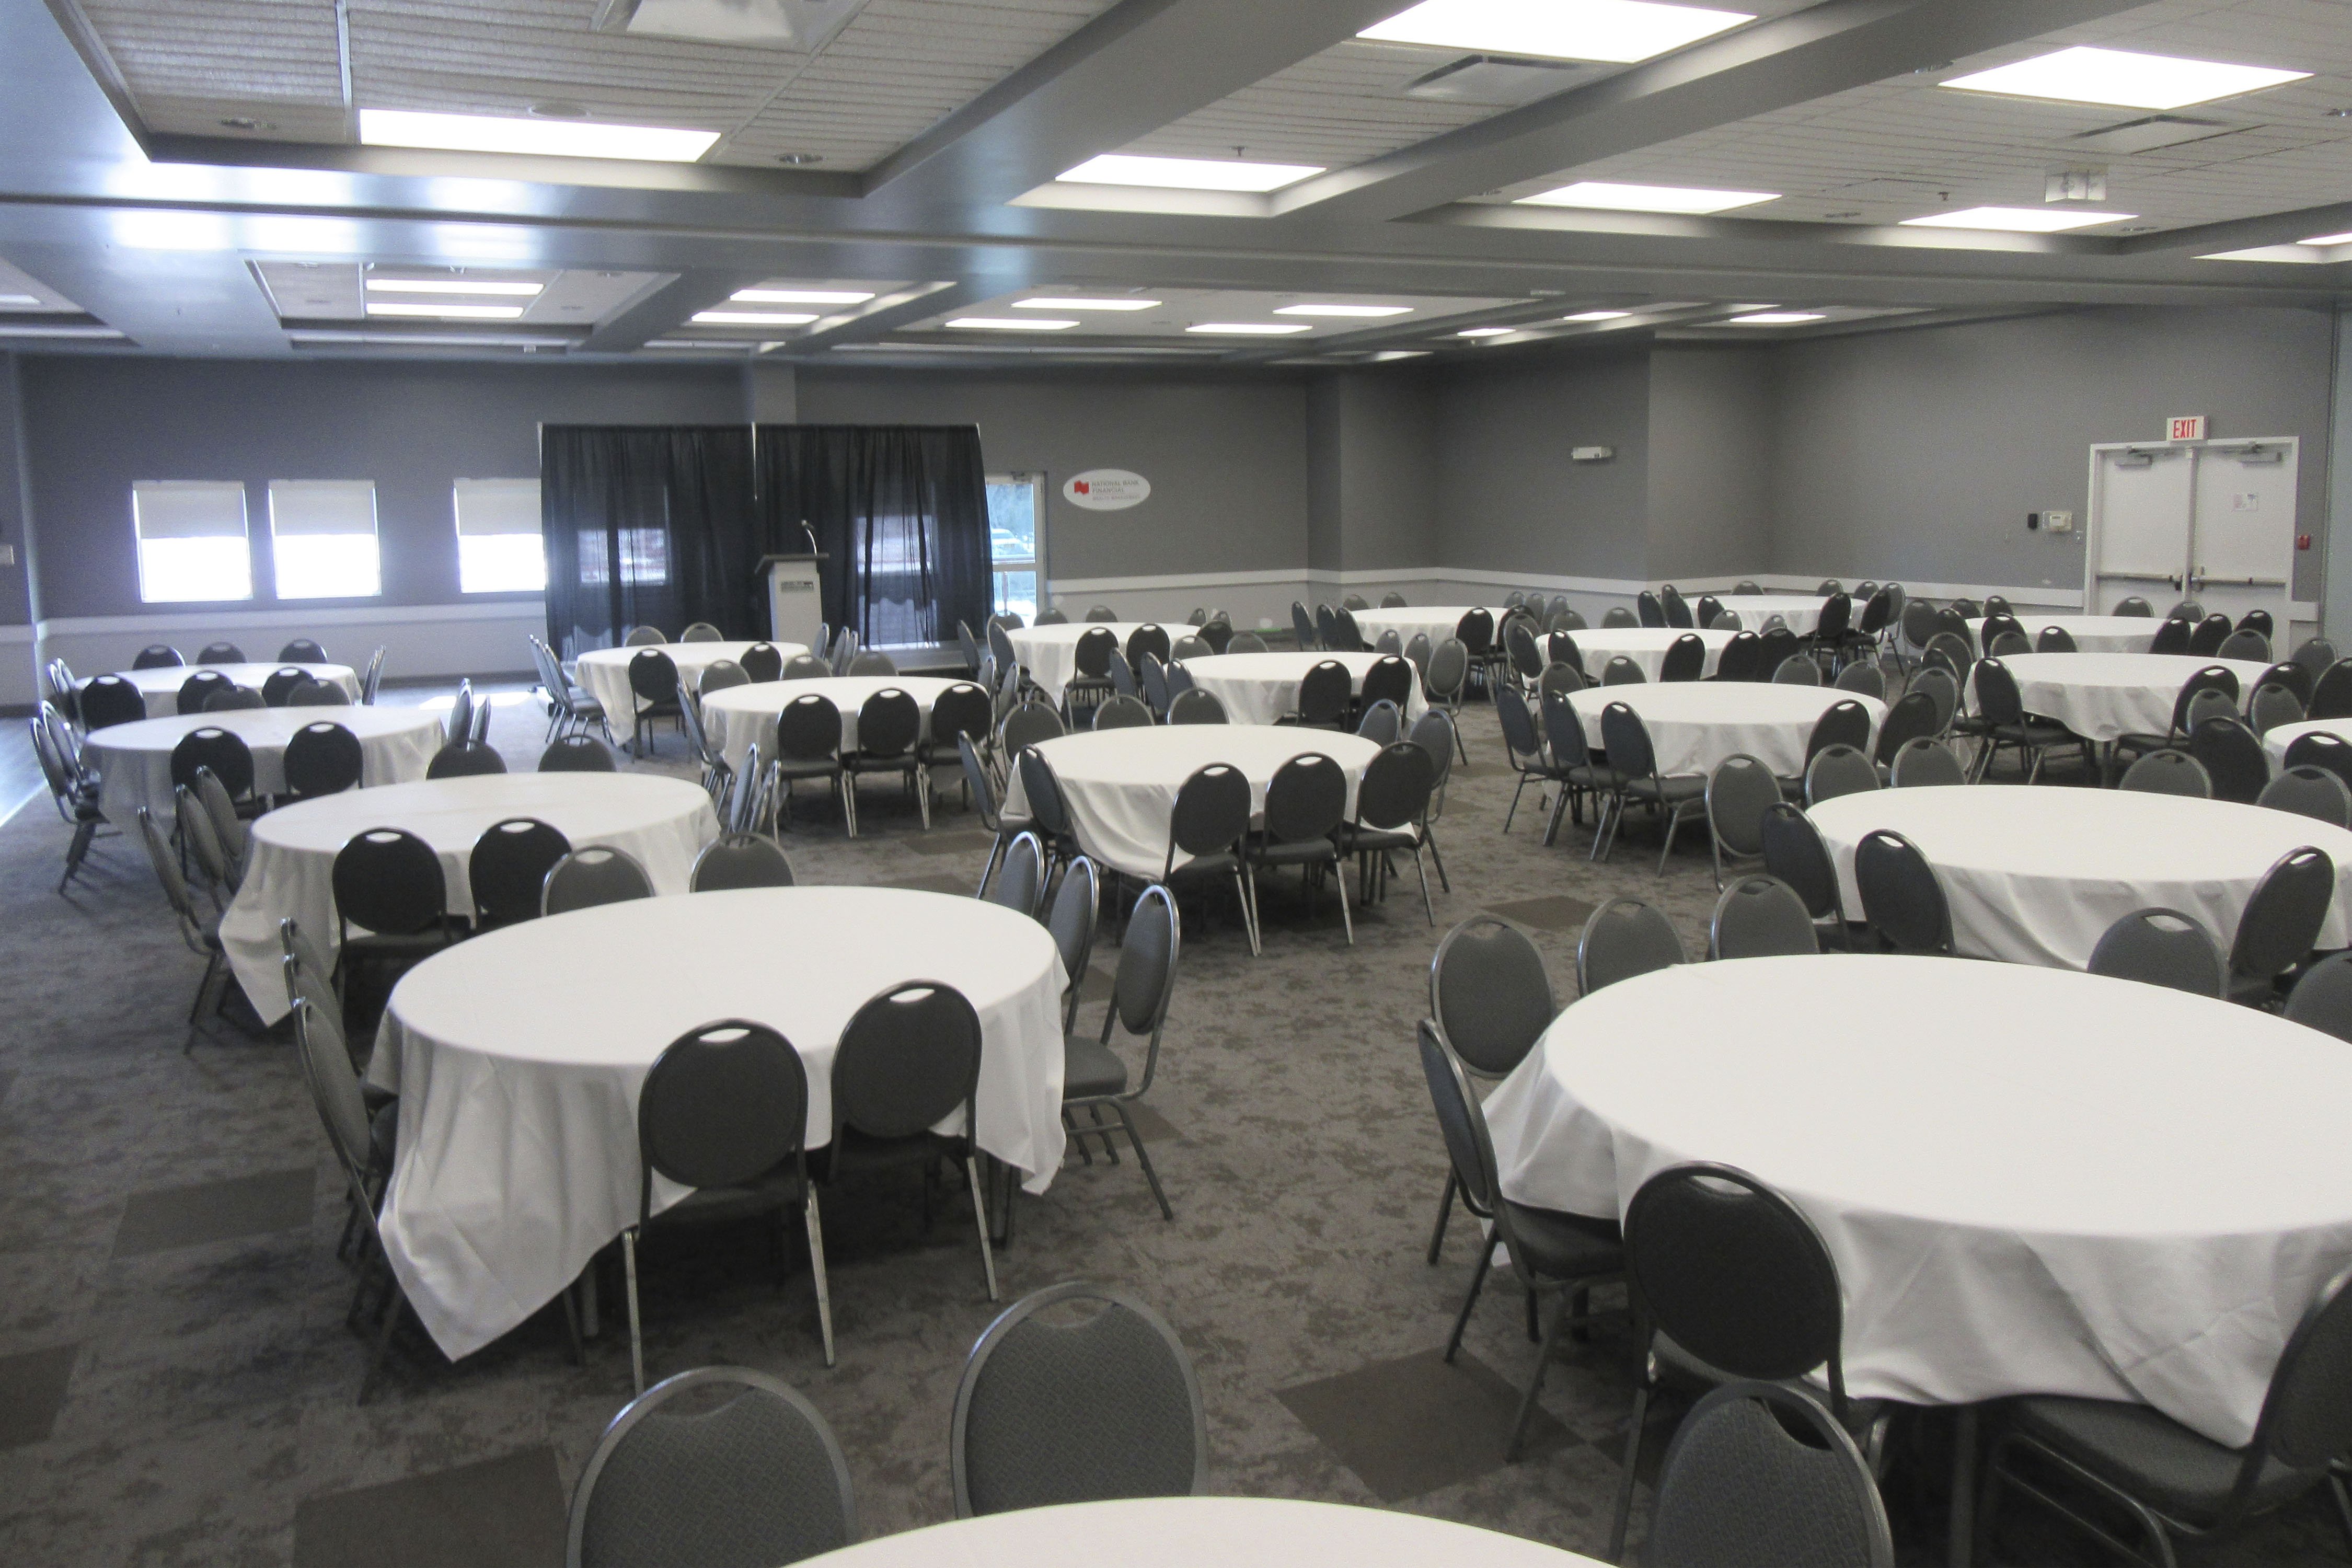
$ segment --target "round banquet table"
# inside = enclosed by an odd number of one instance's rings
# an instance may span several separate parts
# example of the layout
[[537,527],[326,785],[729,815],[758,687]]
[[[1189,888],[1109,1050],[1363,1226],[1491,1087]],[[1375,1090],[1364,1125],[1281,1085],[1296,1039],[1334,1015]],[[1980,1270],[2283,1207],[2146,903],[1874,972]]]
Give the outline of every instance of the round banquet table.
[[[1384,656],[1373,653],[1287,651],[1206,657],[1181,661],[1197,687],[1209,690],[1220,700],[1232,723],[1269,726],[1297,710],[1298,687],[1310,668],[1327,660],[1339,663],[1349,671],[1351,693],[1360,695],[1364,676]],[[1417,673],[1407,697],[1403,717],[1408,725],[1426,710],[1427,703]]]
[[775,718],[785,706],[803,695],[819,695],[841,714],[843,752],[857,746],[856,720],[865,701],[877,692],[901,689],[915,700],[921,714],[918,738],[928,739],[931,707],[940,694],[956,686],[975,684],[966,679],[915,676],[826,678],[746,684],[712,692],[701,699],[700,710],[707,735],[730,765],[740,771],[755,739],[773,752]]
[[[449,778],[352,791],[282,807],[253,822],[244,880],[221,922],[220,933],[230,965],[263,1022],[273,1023],[288,1012],[278,922],[289,915],[329,952],[341,940],[331,879],[334,858],[352,837],[380,826],[400,827],[423,838],[436,851],[443,869],[447,910],[469,917],[474,907],[467,869],[471,849],[485,830],[506,817],[532,816],[561,829],[575,848],[599,844],[627,851],[645,867],[657,894],[684,892],[694,856],[719,830],[709,795],[694,782],[649,773],[534,773]],[[608,973],[573,970],[572,982],[588,994],[604,995]]]
[[192,665],[124,670],[113,672],[141,691],[149,719],[178,715],[177,694],[187,679],[203,669],[225,676],[240,688],[259,691],[269,677],[283,668],[299,669],[314,679],[340,687],[350,700],[356,703],[360,690],[358,676],[351,667],[336,664],[250,663]]
[[[744,653],[759,644],[755,641],[712,641],[599,648],[582,654],[576,661],[576,680],[600,704],[616,725],[632,719],[642,705],[630,686],[628,668],[635,655],[650,646],[670,657],[683,680],[691,688],[709,666],[727,659],[740,662]],[[772,642],[784,661],[811,651],[806,646],[791,642]]]
[[2059,721],[2074,734],[2105,744],[2126,733],[2164,734],[2170,725],[2180,687],[2192,674],[2214,665],[2232,671],[2241,682],[2241,706],[2269,666],[2262,663],[2168,655],[2134,654],[2059,653],[2011,656],[2001,661],[2015,678],[2025,712]]
[[1426,635],[1433,646],[1457,635],[1459,621],[1475,608],[1484,607],[1492,618],[1497,635],[1507,609],[1498,605],[1482,606],[1465,605],[1420,605],[1367,609],[1351,612],[1360,632],[1368,643],[1375,641],[1385,631],[1396,630],[1402,641],[1408,643],[1417,635]]
[[2299,721],[2275,726],[2263,737],[2263,748],[2272,763],[2274,773],[2284,768],[2285,752],[2294,741],[2306,733],[2326,732],[2352,743],[2352,718]]
[[[1113,869],[1152,879],[1161,876],[1170,847],[1170,823],[1178,790],[1195,771],[1217,762],[1241,769],[1251,784],[1253,821],[1262,818],[1267,787],[1280,765],[1297,756],[1318,752],[1337,761],[1348,775],[1348,811],[1353,813],[1357,784],[1380,746],[1354,734],[1290,726],[1190,724],[1081,732],[1038,743],[1062,787],[1076,837],[1087,854]],[[1017,816],[1030,814],[1025,793],[1016,769],[1003,810]]]
[[[2064,630],[2074,638],[2078,652],[2089,654],[2144,654],[2148,652],[2154,634],[2162,622],[2151,617],[2101,616],[2040,616],[2027,612],[2015,615],[2029,639],[2036,638],[2043,628],[2053,626]],[[1983,650],[1982,619],[1975,617],[1965,622],[1973,648]]]
[[[1814,595],[1717,595],[1721,605],[1738,616],[1741,629],[1762,632],[1772,616],[1780,616],[1789,630],[1800,637],[1810,635],[1817,626],[1827,597]],[[1859,599],[1852,602],[1849,626],[1858,626],[1864,605]]]
[[1209,1563],[1227,1568],[1285,1568],[1318,1561],[1363,1568],[1573,1568],[1597,1560],[1505,1533],[1411,1513],[1317,1501],[1217,1496],[1201,1496],[1068,1504],[1021,1510],[949,1521],[871,1540],[806,1560],[824,1568],[1026,1568],[1068,1557],[1078,1542],[1089,1568],[1195,1568]]
[[1138,622],[1072,622],[1008,630],[1007,635],[1015,658],[1051,703],[1059,704],[1066,683],[1076,675],[1076,647],[1081,636],[1099,626],[1112,631],[1123,654],[1129,636],[1145,625],[1160,625],[1173,643],[1183,636],[1198,630],[1187,625]]
[[[1631,658],[1643,668],[1646,680],[1658,681],[1666,652],[1679,637],[1695,635],[1700,638],[1706,651],[1702,673],[1711,677],[1717,670],[1722,651],[1736,634],[1731,631],[1634,627],[1596,627],[1570,634],[1584,659],[1585,668],[1592,680],[1600,679],[1611,659],[1620,656]],[[1538,649],[1545,648],[1544,640],[1538,638]]]
[[2063,968],[2084,969],[2100,937],[2114,921],[2138,908],[2167,907],[2196,918],[2226,952],[2246,904],[2275,860],[2301,845],[2315,846],[2335,862],[2338,898],[2320,932],[2321,948],[2352,944],[2344,911],[2352,905],[2352,833],[2299,815],[2246,805],[2137,791],[1957,785],[1864,792],[1826,801],[1808,811],[1839,867],[1843,898],[1851,919],[1861,916],[1852,862],[1857,844],[1870,830],[1890,829],[1914,841],[1936,869],[1950,907],[1957,947],[1965,955]]
[[421,780],[444,738],[441,714],[417,708],[354,707],[249,709],[148,720],[102,728],[88,734],[82,751],[101,778],[100,803],[110,822],[127,832],[136,832],[136,810],[147,806],[163,825],[169,825],[174,803],[171,767],[173,751],[184,736],[197,729],[216,728],[240,736],[253,755],[256,795],[277,795],[285,793],[284,752],[290,738],[307,724],[337,723],[360,739],[362,755],[362,785],[372,786]]
[[1923,1404],[1970,1403],[2031,1392],[2146,1403],[2225,1447],[2247,1443],[2284,1342],[2317,1289],[2352,1257],[2352,1164],[2342,1158],[2343,1129],[2352,1118],[2352,1057],[2340,1041],[2266,1013],[2140,983],[2032,967],[1932,958],[1827,955],[1683,964],[1613,984],[1571,1005],[1486,1104],[1506,1194],[1519,1203],[1616,1219],[1644,1180],[1675,1164],[1717,1161],[1747,1170],[1794,1202],[1822,1232],[1844,1286],[1844,1381],[1853,1394]]
[[1832,688],[1745,682],[1721,683],[1674,682],[1590,687],[1569,697],[1593,749],[1601,750],[1601,712],[1610,702],[1623,701],[1641,716],[1651,737],[1661,774],[1710,773],[1725,758],[1740,752],[1755,756],[1784,778],[1801,774],[1812,730],[1826,709],[1847,700],[1858,701],[1870,715],[1874,741],[1887,705],[1867,695]]
[[[796,1047],[808,1071],[808,1146],[831,1142],[830,1069],[840,1033],[857,1008],[886,988],[918,978],[960,989],[979,1013],[984,1039],[976,1104],[980,1146],[1022,1171],[1028,1190],[1044,1192],[1062,1160],[1063,963],[1043,924],[984,900],[901,889],[830,887],[738,890],[605,905],[503,928],[436,955],[405,973],[391,995],[371,1065],[372,1080],[400,1092],[398,1154],[380,1221],[388,1257],[420,1318],[447,1354],[461,1357],[517,1325],[572,1281],[593,1255],[639,1217],[636,1098],[654,1059],[682,1034],[717,1019],[743,1018],[773,1026]],[[691,1190],[656,1177],[654,1208],[667,1207]],[[960,1131],[961,1110],[938,1130]]]

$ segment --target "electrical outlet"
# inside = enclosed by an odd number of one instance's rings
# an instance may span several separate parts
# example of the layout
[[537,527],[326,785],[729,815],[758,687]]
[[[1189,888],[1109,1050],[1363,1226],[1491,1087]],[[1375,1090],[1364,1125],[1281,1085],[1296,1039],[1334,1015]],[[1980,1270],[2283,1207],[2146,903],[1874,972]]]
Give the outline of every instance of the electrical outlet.
[[2070,510],[2051,510],[2044,513],[2044,526],[2048,532],[2063,533],[2072,532],[2074,526],[2074,513]]
[[0,567],[14,567],[16,563],[16,548],[12,544],[0,543]]

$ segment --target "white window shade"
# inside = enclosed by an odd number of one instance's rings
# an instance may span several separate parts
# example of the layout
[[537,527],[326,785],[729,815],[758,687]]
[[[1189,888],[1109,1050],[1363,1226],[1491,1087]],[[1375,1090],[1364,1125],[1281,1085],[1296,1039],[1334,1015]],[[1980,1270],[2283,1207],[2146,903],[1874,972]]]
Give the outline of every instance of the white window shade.
[[211,602],[249,599],[252,592],[245,485],[237,481],[136,481],[132,487],[132,506],[142,600],[145,602]]
[[539,592],[546,586],[546,567],[541,535],[540,484],[537,479],[460,479],[454,483],[454,508],[459,552],[460,589],[465,593]]
[[381,567],[376,529],[374,485],[367,480],[272,480],[268,489],[278,598],[372,597],[381,593]]

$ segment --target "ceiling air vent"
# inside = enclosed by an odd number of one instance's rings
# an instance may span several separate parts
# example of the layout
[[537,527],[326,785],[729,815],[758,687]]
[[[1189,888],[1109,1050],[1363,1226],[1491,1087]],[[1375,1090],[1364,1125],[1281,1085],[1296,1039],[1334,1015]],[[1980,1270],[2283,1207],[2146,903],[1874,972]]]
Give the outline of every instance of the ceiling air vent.
[[1403,88],[1404,96],[1433,100],[1499,105],[1523,104],[1557,93],[1601,73],[1592,65],[1480,54],[1464,57],[1414,79]]
[[822,47],[862,9],[866,0],[603,0],[593,26],[597,31],[640,37],[684,38],[725,45],[811,52]]

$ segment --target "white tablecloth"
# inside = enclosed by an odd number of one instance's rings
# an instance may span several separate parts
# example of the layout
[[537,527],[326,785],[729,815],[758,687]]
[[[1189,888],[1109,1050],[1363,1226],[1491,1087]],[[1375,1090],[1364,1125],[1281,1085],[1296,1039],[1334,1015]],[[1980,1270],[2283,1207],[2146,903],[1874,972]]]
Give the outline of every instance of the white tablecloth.
[[1743,752],[1756,757],[1783,777],[1802,773],[1810,735],[1822,712],[1842,700],[1857,700],[1870,715],[1874,741],[1887,705],[1870,696],[1830,688],[1743,682],[1718,684],[1654,682],[1590,688],[1570,696],[1590,745],[1602,749],[1601,712],[1612,702],[1623,701],[1644,720],[1662,774],[1710,773],[1726,757]]
[[[1593,680],[1600,680],[1612,658],[1627,657],[1642,668],[1648,681],[1658,681],[1667,650],[1680,637],[1699,636],[1706,650],[1702,674],[1711,677],[1717,670],[1722,651],[1736,634],[1728,631],[1703,630],[1695,632],[1682,628],[1594,628],[1570,634],[1583,657],[1585,668]],[[1538,638],[1538,649],[1546,647],[1543,639]]]
[[[629,682],[628,668],[636,654],[644,650],[642,646],[595,649],[581,655],[576,663],[576,679],[583,689],[602,705],[617,731],[625,730],[643,704],[635,698]],[[759,644],[752,641],[717,641],[653,645],[671,658],[683,680],[691,688],[709,666],[726,659],[740,662],[744,653]],[[784,661],[811,651],[806,646],[790,642],[772,643]]]
[[1351,612],[1362,637],[1369,645],[1387,630],[1395,629],[1403,642],[1409,643],[1416,634],[1428,636],[1433,645],[1456,636],[1460,620],[1475,607],[1485,607],[1493,620],[1495,632],[1498,638],[1502,622],[1507,612],[1500,604],[1483,606],[1462,605],[1421,605],[1368,609]]
[[2076,735],[2105,743],[2125,733],[2163,733],[2168,729],[2181,684],[2199,670],[2216,665],[2232,671],[2239,679],[2241,707],[2269,666],[2259,663],[2168,655],[2062,653],[2014,656],[2001,660],[2016,679],[2025,712],[2057,721]]
[[2330,733],[2347,742],[2352,742],[2352,719],[2306,721],[2276,726],[2263,737],[2264,750],[2270,758],[2274,774],[2284,767],[2284,753],[2294,741],[2305,734],[2316,731]]
[[[1270,652],[1208,657],[1181,661],[1195,685],[1216,695],[1234,724],[1270,725],[1297,711],[1298,687],[1309,669],[1327,659],[1338,662],[1349,669],[1351,690],[1360,694],[1364,675],[1384,656],[1371,653]],[[1404,717],[1408,725],[1426,710],[1427,703],[1416,673],[1404,706]]]
[[[1213,763],[1240,768],[1251,783],[1253,820],[1262,817],[1267,786],[1280,765],[1295,757],[1318,752],[1339,763],[1349,777],[1348,809],[1352,814],[1357,784],[1380,748],[1370,741],[1340,732],[1286,726],[1227,724],[1140,727],[1069,735],[1042,742],[1039,748],[1054,769],[1070,810],[1074,831],[1084,851],[1105,865],[1130,875],[1157,879],[1166,864],[1171,813],[1178,792],[1192,773]],[[1027,797],[1016,769],[1004,808],[1013,815],[1028,816]]]
[[888,689],[903,690],[915,700],[921,716],[918,737],[928,740],[930,708],[940,694],[954,686],[971,683],[954,679],[912,676],[831,678],[755,683],[725,689],[704,697],[700,710],[707,735],[731,765],[740,770],[754,740],[772,748],[774,721],[783,708],[802,696],[820,695],[835,708],[842,719],[842,746],[845,752],[857,747],[856,720],[865,701],[875,693]]
[[[1725,608],[1738,615],[1741,629],[1762,632],[1772,615],[1780,616],[1790,631],[1802,637],[1815,630],[1827,598],[1811,595],[1718,595],[1718,599]],[[1858,627],[1863,605],[1861,601],[1853,602],[1848,626]],[[1696,608],[1696,595],[1690,601]]]
[[[2162,623],[2155,618],[2104,616],[2045,616],[2024,610],[2015,615],[2029,640],[2037,640],[2042,630],[2055,626],[2074,637],[2078,653],[2146,654],[2156,631]],[[1979,652],[1983,651],[1982,618],[1966,621],[1971,642]]]
[[303,707],[231,710],[183,717],[157,718],[91,731],[84,744],[84,755],[101,775],[100,805],[109,820],[127,832],[136,832],[135,811],[147,806],[168,830],[174,806],[171,772],[172,752],[184,737],[196,729],[217,728],[241,736],[253,755],[256,794],[273,796],[286,792],[283,761],[287,742],[302,727],[321,721],[340,724],[361,740],[362,754],[362,785],[372,786],[421,780],[443,740],[442,715],[421,709],[355,706],[341,708]]
[[150,719],[178,715],[177,695],[187,679],[200,670],[209,670],[225,676],[239,687],[259,691],[268,678],[281,668],[298,668],[315,679],[341,687],[355,703],[359,693],[359,678],[351,667],[334,664],[249,663],[182,666],[113,672],[140,689]]
[[1206,1496],[1096,1502],[1021,1510],[950,1521],[883,1536],[808,1560],[813,1568],[1028,1568],[1071,1557],[1073,1542],[1082,1542],[1087,1568],[1298,1568],[1317,1562],[1359,1568],[1571,1568],[1598,1561],[1516,1536],[1411,1513],[1322,1502],[1270,1499]]
[[[937,980],[962,991],[981,1016],[984,1049],[976,1101],[980,1145],[1024,1172],[1027,1190],[1043,1192],[1061,1163],[1064,1043],[1059,1026],[1065,974],[1052,935],[1037,921],[982,900],[883,888],[751,889],[608,905],[506,928],[426,960],[395,986],[379,1037],[371,1077],[401,1093],[398,1161],[382,1213],[386,1253],[422,1322],[453,1358],[482,1347],[549,1301],[639,1215],[636,1099],[650,1065],[680,1035],[711,1021],[736,1016],[774,1026],[798,1049],[808,1070],[810,1146],[831,1142],[829,1073],[840,1033],[857,1008],[887,987],[913,979]],[[656,1179],[656,1210],[691,1190]],[[940,1130],[961,1128],[960,1110]]]
[[1050,701],[1059,704],[1065,686],[1076,673],[1076,647],[1079,637],[1099,625],[1115,634],[1122,655],[1130,636],[1147,623],[1160,625],[1172,645],[1187,633],[1197,633],[1198,628],[1181,624],[1128,622],[1075,622],[1040,626],[1034,626],[1006,632],[1016,658]]
[[1486,1104],[1507,1194],[1520,1203],[1611,1217],[1658,1171],[1695,1161],[1724,1162],[1749,1172],[1796,1203],[1822,1232],[1843,1280],[1845,1384],[1855,1394],[1937,1405],[2038,1393],[2144,1402],[2225,1446],[2247,1443],[2279,1352],[2317,1287],[2352,1258],[2352,1173],[2342,1130],[2352,1123],[2352,1057],[2340,1041],[2255,1010],[2143,984],[2026,966],[1891,956],[1822,956],[1685,964],[1616,984],[1570,1006]]
[[2348,944],[2345,910],[2352,905],[2352,834],[2297,815],[2263,807],[2137,791],[1965,785],[1865,792],[1824,802],[1809,812],[1837,862],[1848,916],[1862,918],[1853,870],[1853,848],[1869,831],[1887,828],[1913,840],[1936,868],[1952,910],[1956,943],[1963,954],[2023,963],[2084,969],[2101,935],[2115,921],[2137,909],[2164,906],[2197,918],[2226,952],[2248,900],[2276,859],[2302,845],[2326,851],[2337,869],[2338,900],[2320,935],[2322,948]]
[[[534,816],[562,830],[575,848],[600,844],[625,850],[644,865],[658,894],[684,892],[695,854],[719,831],[709,796],[693,782],[647,773],[534,773],[449,778],[350,792],[280,808],[255,820],[246,877],[220,927],[231,967],[263,1021],[273,1023],[289,1010],[283,983],[278,921],[289,914],[329,953],[341,940],[331,881],[334,858],[350,838],[378,826],[401,827],[424,838],[439,854],[448,910],[470,917],[473,906],[467,867],[473,846],[487,828],[506,817]],[[625,976],[573,971],[573,982],[593,995],[625,985]]]

